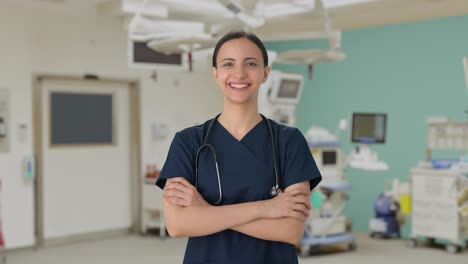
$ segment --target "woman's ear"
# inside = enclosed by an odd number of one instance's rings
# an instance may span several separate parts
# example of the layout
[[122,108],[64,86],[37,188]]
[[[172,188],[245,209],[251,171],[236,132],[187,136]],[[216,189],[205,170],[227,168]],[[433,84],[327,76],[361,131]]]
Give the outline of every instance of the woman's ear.
[[217,78],[217,68],[216,67],[212,67],[212,73],[215,79]]
[[264,77],[262,81],[262,83],[266,82],[266,80],[267,80],[271,69],[270,66],[266,66],[264,69]]

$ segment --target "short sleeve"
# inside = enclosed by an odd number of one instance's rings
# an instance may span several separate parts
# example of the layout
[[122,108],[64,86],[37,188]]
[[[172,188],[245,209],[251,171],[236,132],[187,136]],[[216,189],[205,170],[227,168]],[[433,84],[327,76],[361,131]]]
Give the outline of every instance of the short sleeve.
[[177,177],[183,177],[187,180],[194,185],[195,181],[194,164],[194,153],[189,144],[183,141],[183,136],[179,131],[175,136],[172,142],[165,162],[156,182],[156,185],[162,189],[164,188],[167,179]]
[[286,147],[285,159],[284,182],[284,189],[291,185],[302,182],[309,180],[310,184],[310,190],[314,189],[322,179],[321,175],[312,156],[311,152],[308,146],[307,142],[301,132],[296,128],[292,136],[288,141]]

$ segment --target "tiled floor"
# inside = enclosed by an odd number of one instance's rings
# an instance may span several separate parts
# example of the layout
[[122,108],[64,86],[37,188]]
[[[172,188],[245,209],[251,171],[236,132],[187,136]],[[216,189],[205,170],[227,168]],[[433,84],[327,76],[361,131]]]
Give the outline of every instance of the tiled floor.
[[[28,249],[10,253],[7,259],[7,264],[132,264],[181,263],[187,239],[162,239],[152,236],[143,236],[132,235],[111,238],[95,241],[78,243],[60,246],[44,248],[38,250]],[[468,252],[467,248],[463,252],[453,255],[445,252],[444,248],[437,248],[419,247],[415,249],[406,247],[405,241],[399,240],[375,240],[368,238],[367,234],[356,234],[358,248],[354,251],[346,251],[318,254],[308,257],[299,257],[299,264],[333,264],[338,263],[355,264],[377,263],[381,264],[410,263],[438,264],[443,263],[450,264],[468,264]]]

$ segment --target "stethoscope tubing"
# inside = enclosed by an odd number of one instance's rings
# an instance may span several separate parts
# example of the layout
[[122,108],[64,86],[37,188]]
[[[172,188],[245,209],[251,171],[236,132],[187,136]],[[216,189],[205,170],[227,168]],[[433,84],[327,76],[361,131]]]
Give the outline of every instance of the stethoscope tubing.
[[[220,115],[219,113],[211,122],[208,128],[204,139],[203,144],[198,150],[196,154],[195,163],[195,186],[198,191],[198,174],[199,154],[204,148],[208,148],[212,153],[214,160],[215,164],[218,183],[219,196],[217,201],[214,204],[216,205],[220,203],[222,199],[222,189],[220,177],[219,166],[217,161],[217,157],[215,149],[212,145],[207,143],[208,142],[208,138],[214,124],[217,120]],[[271,146],[272,144],[272,153],[274,165],[275,180],[275,184],[271,191],[271,195],[274,197],[278,195],[281,191],[279,187],[279,172],[277,159],[276,152],[274,137],[271,125],[268,119],[264,116],[260,114],[263,120],[267,125],[269,131]]]
[[215,163],[217,178],[218,182],[219,196],[218,201],[214,203],[217,204],[218,204],[221,202],[222,198],[222,188],[220,178],[219,167],[218,165],[216,153],[213,146],[209,144],[203,144],[198,150],[196,156],[196,177],[195,186],[198,191],[198,166],[199,154],[205,147],[209,148],[213,155],[213,156]]

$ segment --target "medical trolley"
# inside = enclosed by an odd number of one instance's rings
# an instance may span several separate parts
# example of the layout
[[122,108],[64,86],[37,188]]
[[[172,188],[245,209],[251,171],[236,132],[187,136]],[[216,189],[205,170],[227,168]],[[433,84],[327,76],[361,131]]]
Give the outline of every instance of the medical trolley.
[[351,184],[346,181],[344,172],[345,166],[345,159],[340,146],[340,141],[319,142],[308,142],[310,149],[323,178],[322,181],[312,193],[311,198],[312,208],[310,216],[307,220],[303,236],[297,246],[300,256],[307,256],[315,250],[319,249],[321,245],[346,244],[349,250],[354,250],[356,247],[355,237],[350,233],[351,228],[351,224],[347,218],[342,214],[348,197],[347,192],[351,188]]
[[450,253],[455,253],[467,246],[468,232],[468,172],[465,168],[468,163],[462,158],[458,161],[434,159],[432,154],[433,150],[454,150],[459,151],[468,150],[468,122],[454,123],[445,118],[433,118],[428,121],[428,147],[426,153],[426,162],[421,162],[418,167],[412,169],[410,173],[411,191],[411,210],[412,224],[411,237],[408,241],[409,246],[416,247],[421,237],[430,243],[445,242],[445,250]]

